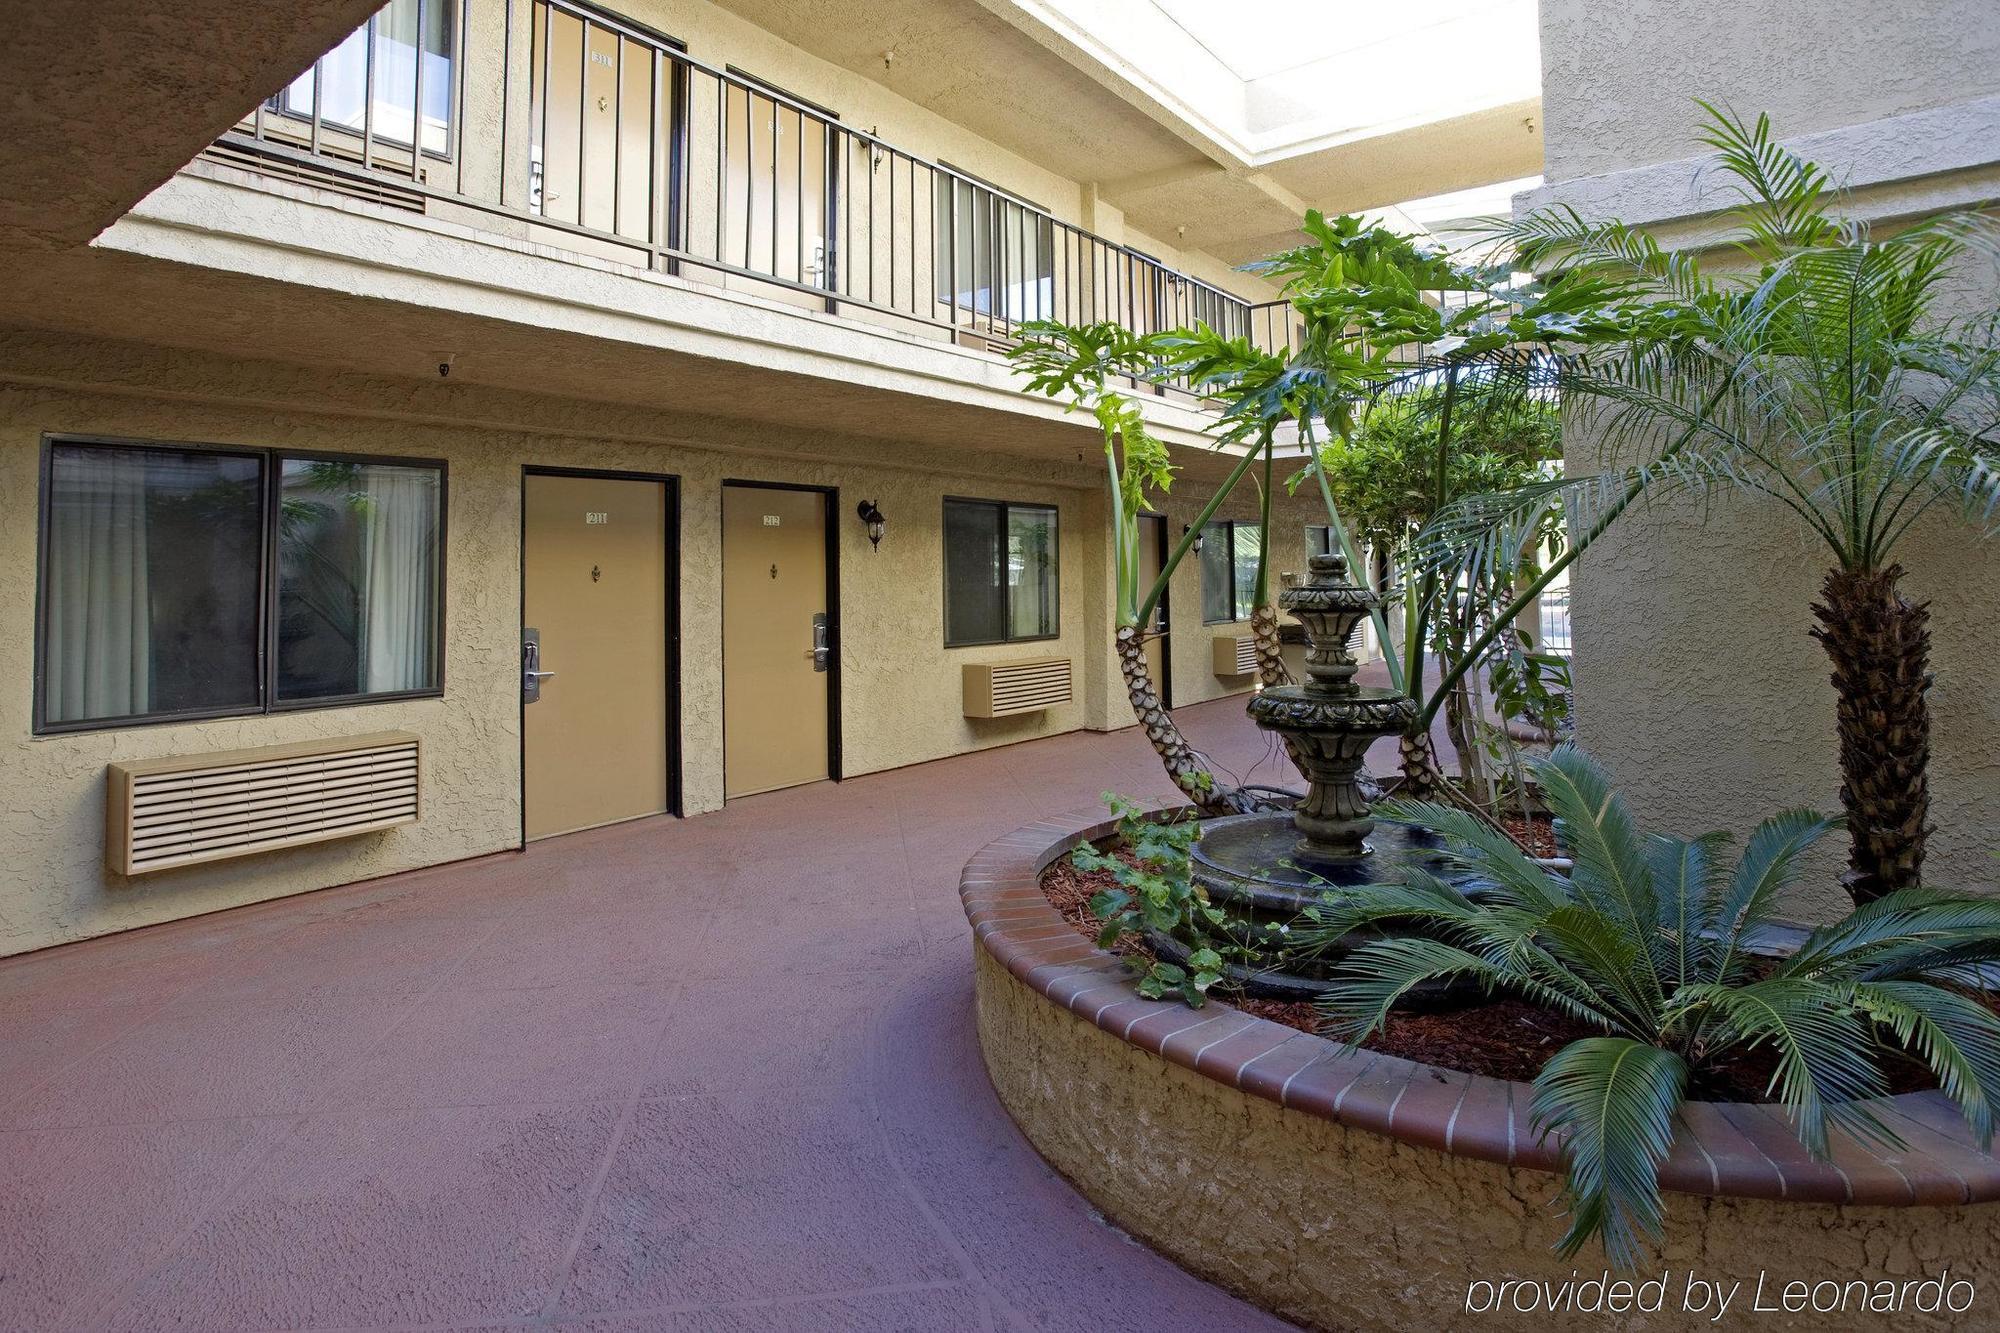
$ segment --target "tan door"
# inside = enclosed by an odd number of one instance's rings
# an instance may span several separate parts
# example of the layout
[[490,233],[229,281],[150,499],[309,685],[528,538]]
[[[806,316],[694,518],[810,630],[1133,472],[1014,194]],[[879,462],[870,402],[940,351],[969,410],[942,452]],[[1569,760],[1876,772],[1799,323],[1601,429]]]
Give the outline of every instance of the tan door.
[[827,497],[824,493],[730,485],[723,488],[723,693],[726,797],[733,798],[829,777],[828,716],[831,649],[824,623],[831,610],[827,603]]
[[[1139,527],[1139,579],[1138,596],[1142,601],[1163,567],[1168,531],[1165,517],[1157,515],[1141,515]],[[1163,595],[1154,614],[1156,636],[1146,642],[1145,653],[1154,686],[1163,704],[1171,709],[1169,630],[1169,600]]]
[[660,56],[647,44],[579,16],[537,3],[534,8],[530,117],[531,204],[548,217],[644,242],[653,237],[654,128],[662,68]]
[[670,807],[667,582],[668,483],[663,481],[531,474],[525,478],[523,580],[523,669],[553,673],[535,682],[523,675],[524,833],[532,839],[667,811]]
[[727,166],[722,244],[727,260],[749,270],[812,286],[825,285],[829,133],[828,124],[764,93],[731,85],[725,94],[728,123]]

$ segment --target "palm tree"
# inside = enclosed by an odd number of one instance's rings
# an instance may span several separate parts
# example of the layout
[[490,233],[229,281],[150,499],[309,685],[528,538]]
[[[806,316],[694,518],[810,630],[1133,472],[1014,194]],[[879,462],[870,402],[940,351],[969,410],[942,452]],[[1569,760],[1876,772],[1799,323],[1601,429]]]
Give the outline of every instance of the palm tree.
[[1662,1230],[1657,1170],[1671,1148],[1680,1106],[1731,1058],[1761,1048],[1776,1056],[1770,1089],[1815,1157],[1826,1157],[1831,1127],[1892,1147],[1897,1139],[1867,1105],[1886,1092],[1880,1063],[1904,1053],[1921,1061],[1960,1108],[1982,1146],[1991,1143],[2000,1091],[2000,1018],[1963,990],[1979,965],[2000,957],[2000,902],[1907,888],[1813,932],[1795,954],[1776,962],[1747,951],[1813,842],[1840,822],[1809,811],[1786,811],[1759,824],[1731,870],[1725,833],[1690,839],[1642,835],[1594,762],[1567,745],[1534,765],[1542,790],[1565,830],[1575,866],[1568,876],[1554,875],[1469,812],[1433,803],[1401,803],[1383,811],[1442,833],[1457,873],[1449,880],[1417,865],[1398,884],[1343,890],[1310,912],[1312,927],[1293,935],[1319,947],[1340,944],[1358,930],[1393,922],[1397,934],[1355,947],[1340,961],[1322,1008],[1337,1035],[1357,1043],[1379,1028],[1403,995],[1424,982],[1462,978],[1595,1028],[1553,1055],[1535,1078],[1530,1112],[1539,1132],[1561,1138],[1570,1226],[1557,1247],[1568,1256],[1596,1236],[1619,1266],[1636,1264],[1643,1239]]
[[1739,491],[1777,503],[1823,542],[1832,560],[1812,612],[1836,690],[1841,792],[1851,842],[1845,887],[1858,904],[1919,884],[1928,827],[1928,607],[1903,595],[1897,545],[1917,521],[1941,505],[1958,506],[1982,533],[1994,531],[2000,488],[2000,311],[1954,321],[1944,317],[1950,287],[1976,262],[2000,273],[2000,221],[1973,213],[1937,217],[1879,239],[1861,222],[1835,215],[1840,196],[1824,170],[1777,145],[1765,116],[1751,125],[1706,103],[1703,134],[1739,198],[1723,216],[1744,271],[1710,275],[1694,250],[1669,250],[1643,231],[1616,221],[1587,221],[1569,208],[1544,209],[1491,228],[1556,290],[1578,281],[1614,294],[1579,321],[1605,352],[1564,361],[1561,386],[1569,401],[1593,404],[1608,440],[1636,464],[1464,502],[1434,525],[1426,554],[1441,570],[1509,560],[1551,505],[1568,509],[1570,546],[1525,593],[1538,592],[1646,493]]
[[[1352,569],[1366,569],[1329,483],[1329,453],[1354,448],[1371,405],[1390,399],[1422,399],[1434,449],[1423,491],[1427,508],[1447,505],[1454,457],[1466,447],[1464,423],[1545,399],[1552,390],[1557,347],[1594,337],[1604,323],[1601,308],[1623,296],[1624,288],[1580,274],[1559,285],[1520,284],[1512,266],[1465,265],[1408,237],[1350,215],[1331,219],[1310,211],[1302,224],[1303,244],[1246,267],[1280,283],[1302,335],[1277,375],[1252,374],[1233,384],[1225,373],[1212,374],[1227,417],[1246,423],[1295,420],[1308,457],[1298,482],[1315,485],[1326,507],[1329,526]],[[1434,689],[1425,685],[1426,659],[1443,626],[1469,612],[1466,589],[1509,589],[1533,563],[1530,541],[1517,537],[1507,565],[1451,571],[1426,563],[1405,582],[1401,640],[1392,637],[1380,612],[1375,623],[1392,683],[1419,700],[1419,713],[1401,740],[1402,791],[1465,798],[1442,774],[1430,736],[1437,713],[1460,702],[1458,689],[1467,672],[1488,661],[1495,642],[1533,600],[1530,592],[1480,616],[1488,626],[1464,655],[1439,660],[1442,682]]]
[[[1144,378],[1160,373],[1162,347],[1157,336],[1137,334],[1113,321],[1073,326],[1052,320],[1023,323],[1008,359],[1028,377],[1028,390],[1067,400],[1068,407],[1089,410],[1100,428],[1114,509],[1112,537],[1116,592],[1114,644],[1131,707],[1172,781],[1203,813],[1224,814],[1257,809],[1259,799],[1247,791],[1219,786],[1203,756],[1188,743],[1161,700],[1144,653],[1147,631],[1170,578],[1208,521],[1261,456],[1269,469],[1270,436],[1265,435],[1258,448],[1246,450],[1149,586],[1141,588],[1139,519],[1150,507],[1148,495],[1169,491],[1175,471],[1166,445],[1148,432],[1140,406],[1111,386],[1116,378]],[[1257,600],[1263,601],[1264,578],[1260,559]],[[1264,527],[1268,531],[1268,489]]]

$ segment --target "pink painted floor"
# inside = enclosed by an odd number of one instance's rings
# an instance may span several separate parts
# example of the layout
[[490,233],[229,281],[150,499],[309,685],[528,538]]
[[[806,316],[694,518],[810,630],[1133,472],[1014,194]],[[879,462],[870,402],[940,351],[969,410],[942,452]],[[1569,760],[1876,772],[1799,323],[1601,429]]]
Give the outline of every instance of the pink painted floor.
[[[1281,1327],[1113,1229],[1041,1162],[998,1106],[977,1055],[971,1012],[968,931],[955,893],[959,866],[982,843],[1043,814],[1089,806],[1104,791],[1167,795],[1165,780],[1138,731],[1079,734],[746,800],[693,820],[656,819],[538,844],[529,849],[0,961],[0,1329],[555,1328],[582,1330],[1237,1330]],[[1240,779],[1296,783],[1233,700],[1182,710],[1190,736]]]

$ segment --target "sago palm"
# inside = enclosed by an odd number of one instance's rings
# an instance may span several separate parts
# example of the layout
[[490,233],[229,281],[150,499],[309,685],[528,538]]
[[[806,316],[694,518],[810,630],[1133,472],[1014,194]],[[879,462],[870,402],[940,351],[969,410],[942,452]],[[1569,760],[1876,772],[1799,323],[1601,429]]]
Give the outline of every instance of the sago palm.
[[1554,288],[1575,280],[1618,293],[1592,316],[1594,353],[1564,362],[1564,393],[1594,415],[1621,468],[1481,499],[1448,514],[1431,535],[1431,558],[1439,567],[1509,560],[1546,506],[1568,506],[1572,547],[1546,575],[1551,579],[1647,492],[1744,492],[1778,503],[1823,542],[1831,561],[1812,612],[1836,690],[1841,794],[1851,842],[1846,888],[1858,903],[1919,883],[1928,824],[1928,607],[1903,595],[1898,547],[1917,521],[1941,506],[1958,506],[1978,532],[1993,532],[2000,493],[2000,311],[1949,320],[1949,303],[2000,273],[2000,220],[1974,213],[1938,217],[1877,239],[1863,222],[1839,214],[1840,197],[1825,171],[1776,144],[1765,117],[1751,125],[1703,103],[1709,118],[1702,136],[1738,198],[1721,219],[1740,265],[1715,275],[1695,250],[1668,250],[1643,231],[1615,221],[1588,221],[1567,208],[1543,209],[1496,229]]
[[1621,1267],[1636,1263],[1645,1240],[1662,1230],[1657,1170],[1673,1143],[1679,1107],[1724,1060],[1760,1049],[1775,1059],[1769,1089],[1812,1154],[1825,1156],[1832,1127],[1892,1147],[1896,1138],[1869,1109],[1886,1090],[1881,1061],[1899,1051],[1919,1059],[1961,1109],[1982,1146],[1990,1143],[2000,1091],[2000,1020],[1968,992],[1974,968],[2000,956],[2000,902],[1905,889],[1813,932],[1797,952],[1777,961],[1748,951],[1811,844],[1839,822],[1804,809],[1777,814],[1757,827],[1731,869],[1724,833],[1691,839],[1640,835],[1626,805],[1590,758],[1564,746],[1534,768],[1569,845],[1575,868],[1563,876],[1529,860],[1511,840],[1461,810],[1423,802],[1384,808],[1384,813],[1430,827],[1446,839],[1444,874],[1412,868],[1401,883],[1342,891],[1313,912],[1310,941],[1326,946],[1374,924],[1395,923],[1398,935],[1356,947],[1341,960],[1323,1007],[1335,1035],[1358,1042],[1377,1029],[1402,997],[1424,982],[1459,979],[1507,994],[1597,1030],[1556,1052],[1535,1078],[1530,1114],[1540,1133],[1560,1138],[1570,1225],[1557,1246],[1567,1256],[1596,1236]]

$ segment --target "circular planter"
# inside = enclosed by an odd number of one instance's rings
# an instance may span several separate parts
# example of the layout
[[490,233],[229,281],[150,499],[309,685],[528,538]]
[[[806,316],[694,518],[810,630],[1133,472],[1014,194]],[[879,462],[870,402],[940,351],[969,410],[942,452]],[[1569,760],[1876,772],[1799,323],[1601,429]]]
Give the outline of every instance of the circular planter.
[[[1547,1325],[1549,1300],[1605,1300],[1602,1289],[1562,1282],[1603,1282],[1604,1261],[1594,1248],[1569,1261],[1555,1255],[1558,1152],[1529,1129],[1528,1086],[1342,1047],[1214,1002],[1202,1010],[1139,998],[1122,963],[1074,932],[1040,892],[1040,871],[1081,842],[1110,836],[1114,825],[1094,811],[1039,821],[989,844],[964,867],[960,894],[974,928],[977,1023],[984,1061],[1001,1100],[1036,1149],[1112,1220],[1191,1270],[1274,1312],[1318,1329]],[[1725,1321],[1768,1327],[1974,1327],[2000,1319],[2000,1160],[1976,1147],[1955,1107],[1937,1092],[1885,1098],[1875,1108],[1908,1147],[1888,1153],[1837,1135],[1830,1162],[1813,1162],[1776,1107],[1694,1102],[1660,1178],[1665,1192],[1665,1238],[1650,1266],[1623,1276],[1661,1309],[1611,1315],[1608,1327],[1713,1329],[1715,1309],[1684,1309],[1718,1284],[1736,1293]],[[1959,1311],[1922,1308],[1940,1275]],[[1896,1313],[1872,1313],[1856,1300],[1879,1299],[1892,1286]],[[1806,1308],[1786,1310],[1787,1283],[1804,1283]],[[1609,1314],[1571,1306],[1553,1312],[1588,1320]],[[1842,1300],[1845,1314],[1810,1308],[1813,1301]]]

